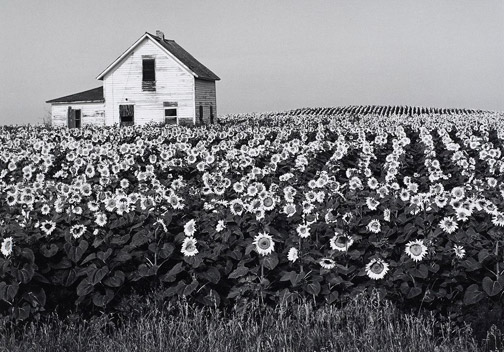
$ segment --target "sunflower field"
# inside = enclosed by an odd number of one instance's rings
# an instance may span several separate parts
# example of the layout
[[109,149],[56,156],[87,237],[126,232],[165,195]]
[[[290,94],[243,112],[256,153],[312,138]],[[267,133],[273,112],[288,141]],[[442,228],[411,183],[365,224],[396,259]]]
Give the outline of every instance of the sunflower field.
[[267,305],[307,298],[319,305],[342,302],[372,289],[403,307],[422,307],[460,319],[476,307],[502,309],[504,286],[504,115],[495,113],[396,115],[333,114],[301,111],[220,116],[220,125],[193,127],[151,125],[124,127],[85,127],[81,129],[5,126],[0,129],[0,315],[7,320],[25,320],[65,304],[92,310],[113,309],[130,288],[162,286],[166,301],[183,297],[208,306],[224,306],[256,297]]

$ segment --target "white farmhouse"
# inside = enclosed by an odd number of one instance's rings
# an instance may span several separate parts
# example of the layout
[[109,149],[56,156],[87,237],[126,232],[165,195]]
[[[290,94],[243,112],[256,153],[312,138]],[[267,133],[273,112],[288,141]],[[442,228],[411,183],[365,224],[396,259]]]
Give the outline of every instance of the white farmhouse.
[[216,100],[216,81],[221,79],[197,60],[174,41],[166,39],[161,31],[156,31],[156,36],[146,32],[120,56],[98,75],[97,79],[103,81],[103,86],[63,97],[47,101],[51,104],[52,124],[56,126],[80,127],[86,124],[111,125],[117,124],[122,125],[144,124],[150,122],[193,125],[197,124],[214,123],[217,111]]

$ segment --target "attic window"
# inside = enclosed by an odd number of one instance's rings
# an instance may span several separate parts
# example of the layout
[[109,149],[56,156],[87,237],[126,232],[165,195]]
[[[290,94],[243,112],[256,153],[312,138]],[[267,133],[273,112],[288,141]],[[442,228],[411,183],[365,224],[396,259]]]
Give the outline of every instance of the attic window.
[[145,57],[142,60],[142,65],[143,63],[142,70],[142,90],[145,91],[156,91],[155,76],[155,58]]

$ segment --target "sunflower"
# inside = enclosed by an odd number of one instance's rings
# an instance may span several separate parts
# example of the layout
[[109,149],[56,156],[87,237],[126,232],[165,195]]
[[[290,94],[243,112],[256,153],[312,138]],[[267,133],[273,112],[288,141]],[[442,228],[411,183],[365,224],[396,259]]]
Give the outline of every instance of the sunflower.
[[497,213],[498,213],[497,206],[493,203],[491,201],[487,200],[485,203],[484,207],[484,211],[489,214],[494,215]]
[[196,223],[194,219],[193,219],[189,221],[184,225],[184,232],[187,237],[193,237],[194,234],[196,230]]
[[49,205],[48,204],[44,204],[41,208],[41,213],[44,215],[50,214],[49,213],[51,209]]
[[379,184],[376,178],[372,177],[370,178],[369,178],[367,183],[369,188],[374,190],[374,189],[378,188]]
[[294,262],[298,259],[298,251],[295,247],[291,247],[289,250],[287,257],[289,261]]
[[130,210],[128,203],[120,202],[122,203],[118,203],[117,207],[116,212],[118,215],[123,215],[124,213],[128,213]]
[[230,207],[230,210],[233,215],[238,215],[238,216],[242,214],[244,210],[244,206],[242,200],[240,199],[234,199],[229,203]]
[[264,233],[259,233],[254,239],[253,243],[256,247],[257,252],[261,255],[267,255],[273,252],[274,250],[274,242],[271,236],[271,235]]
[[333,210],[335,209],[329,208],[331,209],[328,209],[326,214],[325,217],[325,222],[329,224],[329,223],[333,223],[336,222],[337,218],[337,213]]
[[70,232],[75,239],[77,239],[81,237],[85,232],[86,231],[86,227],[84,225],[78,224],[80,225],[75,225],[70,228]]
[[304,224],[300,224],[296,229],[296,230],[298,234],[301,238],[308,238],[310,235],[310,229],[308,225]]
[[348,212],[343,215],[342,220],[347,224],[352,220],[353,216],[351,212]]
[[389,264],[384,262],[382,259],[373,259],[365,266],[366,273],[370,278],[375,280],[380,279],[381,279],[385,276],[389,269]]
[[350,246],[354,243],[354,240],[349,236],[345,234],[337,234],[330,239],[330,243],[331,249],[341,251],[347,251]]
[[6,198],[6,201],[7,205],[12,206],[14,206],[17,202],[17,193],[13,194],[8,194]]
[[286,215],[287,213],[287,217],[291,217],[292,216],[296,213],[296,207],[294,203],[288,203],[284,206],[283,211]]
[[504,214],[500,212],[495,212],[492,218],[492,222],[495,226],[504,227]]
[[468,209],[464,207],[461,207],[456,209],[456,217],[458,221],[466,222],[471,214],[471,211]]
[[374,209],[375,211],[380,203],[372,197],[367,197],[366,200],[366,204],[369,209],[373,211]]
[[404,202],[408,201],[410,198],[410,192],[408,190],[404,189],[403,188],[400,192],[399,197],[400,195],[400,199]]
[[452,197],[456,199],[460,199],[464,198],[465,195],[464,188],[460,187],[454,187],[451,192]]
[[107,222],[107,216],[103,212],[99,212],[95,214],[96,218],[95,217],[95,222],[98,226],[103,227]]
[[384,210],[384,220],[388,222],[390,221],[390,217],[391,213],[390,208],[389,210],[388,208]]
[[415,262],[420,261],[421,261],[426,254],[427,252],[427,247],[424,245],[423,240],[417,240],[415,241],[411,241],[408,243],[406,245],[405,251],[407,255],[411,257]]
[[441,195],[437,195],[434,199],[434,200],[436,204],[439,208],[442,208],[446,206],[448,202],[448,200],[445,196]]
[[12,237],[8,237],[3,240],[1,247],[1,253],[5,256],[7,257],[8,256],[12,253],[13,249],[13,241]]
[[244,190],[244,186],[242,182],[237,182],[233,184],[233,190],[238,193],[242,193]]
[[219,220],[216,227],[216,232],[220,232],[224,229],[226,228],[226,224],[225,224],[224,220]]
[[466,252],[464,248],[463,247],[458,245],[454,245],[453,250],[455,254],[458,258],[463,258],[465,256],[465,252]]
[[105,201],[105,209],[110,212],[113,212],[116,207],[116,200],[112,198],[110,198]]
[[335,262],[335,261],[329,258],[322,258],[319,260],[319,264],[324,268],[329,270],[334,268],[336,263]]
[[263,200],[263,204],[264,210],[269,211],[274,209],[275,205],[275,200],[271,195],[267,195]]
[[130,184],[128,180],[126,179],[122,179],[120,182],[120,187],[124,189],[128,188]]
[[375,233],[379,233],[381,231],[381,227],[380,222],[376,219],[372,219],[367,226],[368,231]]
[[56,223],[53,221],[48,220],[43,222],[42,222],[40,227],[43,232],[45,232],[46,235],[50,235],[54,230],[56,227]]
[[453,217],[446,217],[442,219],[439,225],[442,230],[449,234],[450,234],[456,231],[458,227],[457,223],[458,222],[454,221]]
[[184,255],[185,256],[192,256],[197,255],[198,251],[196,247],[197,240],[195,238],[191,237],[186,237],[183,242],[182,245],[181,251]]
[[93,200],[92,200],[88,202],[87,205],[90,211],[94,212],[98,211],[100,207],[99,203]]
[[256,186],[254,185],[249,185],[247,189],[247,195],[251,197],[254,197],[258,192],[258,190]]
[[310,212],[314,209],[314,205],[310,202],[305,200],[305,201],[302,202],[302,210],[304,214],[305,214],[312,213]]

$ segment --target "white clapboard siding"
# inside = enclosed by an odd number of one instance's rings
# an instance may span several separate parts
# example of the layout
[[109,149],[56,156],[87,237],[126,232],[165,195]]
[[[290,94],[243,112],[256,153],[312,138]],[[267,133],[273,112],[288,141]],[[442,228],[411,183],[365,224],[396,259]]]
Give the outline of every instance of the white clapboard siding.
[[[134,123],[139,125],[151,122],[164,122],[164,109],[163,102],[178,102],[177,114],[181,123],[193,123],[195,110],[194,91],[194,76],[149,39],[145,38],[136,48],[108,73],[104,76],[104,96],[106,103],[106,125],[112,125],[120,122],[119,111],[119,104],[134,104]],[[149,56],[155,59],[156,91],[152,92],[142,91],[142,56]]]
[[203,119],[204,123],[210,123],[210,106],[212,106],[214,118],[214,121],[216,121],[217,112],[216,99],[216,86],[215,81],[208,81],[199,79],[195,79],[195,88],[196,110],[196,119],[199,123],[199,105],[203,106]]
[[94,103],[92,102],[88,103],[82,102],[80,103],[53,103],[51,108],[52,122],[52,126],[63,126],[67,127],[68,123],[68,108],[70,107],[75,110],[81,110],[81,127],[88,124],[101,125],[105,124],[105,103]]

